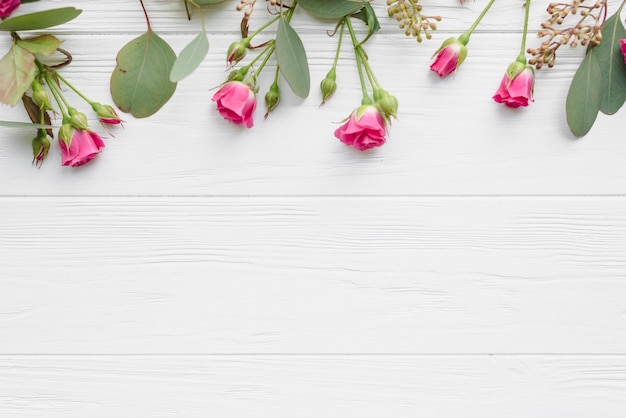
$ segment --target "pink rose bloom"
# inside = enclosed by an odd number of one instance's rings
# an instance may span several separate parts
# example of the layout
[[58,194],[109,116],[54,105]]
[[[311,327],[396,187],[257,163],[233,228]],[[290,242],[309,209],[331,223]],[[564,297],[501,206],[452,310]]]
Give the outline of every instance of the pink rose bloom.
[[493,98],[498,103],[502,103],[511,108],[517,108],[521,106],[528,106],[529,101],[533,101],[532,97],[534,82],[534,72],[531,67],[527,67],[511,80],[509,79],[509,75],[505,74],[497,91]]
[[624,56],[624,60],[626,64],[626,39],[620,39],[621,51]]
[[20,0],[0,0],[0,18],[4,18],[9,17],[12,13],[20,4]]
[[217,109],[221,116],[225,119],[235,124],[244,125],[250,129],[253,125],[253,116],[256,106],[256,97],[254,91],[247,85],[242,82],[236,81],[232,81],[223,85],[213,96],[211,100],[217,103]]
[[101,138],[95,133],[89,130],[74,129],[69,148],[66,143],[62,138],[60,133],[59,138],[59,142],[62,153],[62,165],[75,167],[85,164],[94,158],[100,152],[100,148],[105,147],[105,145]]
[[353,112],[347,122],[335,130],[334,135],[344,143],[361,151],[380,146],[386,142],[386,128],[385,123],[381,114],[377,108],[371,105],[363,105]]
[[437,51],[435,60],[430,67],[431,70],[437,72],[440,77],[443,77],[452,73],[462,64],[467,54],[467,47],[456,38],[448,38]]

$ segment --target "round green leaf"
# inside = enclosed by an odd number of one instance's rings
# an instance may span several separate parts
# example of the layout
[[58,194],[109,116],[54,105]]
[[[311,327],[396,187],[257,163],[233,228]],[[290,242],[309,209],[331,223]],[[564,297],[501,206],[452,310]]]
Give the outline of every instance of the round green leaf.
[[349,15],[361,9],[368,0],[299,0],[297,4],[315,16],[326,19],[339,19],[347,15]]
[[122,111],[127,112],[138,118],[149,117],[158,111],[172,96],[176,89],[176,83],[170,81],[170,74],[176,58],[176,54],[168,44],[155,33],[150,30],[149,31],[129,42],[120,50],[117,56],[117,65],[111,77],[111,92],[114,102]]

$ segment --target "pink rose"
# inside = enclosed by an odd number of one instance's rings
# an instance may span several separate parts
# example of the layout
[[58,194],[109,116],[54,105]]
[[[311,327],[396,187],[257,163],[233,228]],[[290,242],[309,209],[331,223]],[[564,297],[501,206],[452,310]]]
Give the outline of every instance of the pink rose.
[[620,39],[621,51],[624,56],[624,60],[626,64],[626,39]]
[[12,13],[20,4],[20,0],[0,0],[0,18],[4,18],[9,17]]
[[[101,138],[95,133],[89,130],[77,129],[71,127],[70,125],[64,125],[59,133],[59,142],[62,153],[62,165],[75,167],[85,164],[94,158],[100,152],[100,148],[105,147],[105,145]],[[71,131],[71,139],[69,147],[64,139]],[[69,126],[69,129],[64,127]]]
[[534,72],[532,67],[526,66],[521,72],[512,78],[512,80],[509,79],[509,73],[505,74],[497,91],[493,98],[498,103],[502,103],[511,108],[517,108],[521,106],[528,106],[529,101],[533,101],[532,97],[534,82]]
[[212,97],[212,101],[216,102],[218,112],[227,120],[235,124],[244,125],[250,129],[253,125],[253,116],[256,106],[256,96],[252,89],[247,85],[242,82],[236,81],[232,81],[223,85]]
[[335,130],[334,135],[344,143],[361,151],[380,146],[386,142],[386,128],[384,120],[380,112],[375,106],[369,105],[363,105],[353,112],[347,122]]
[[435,60],[430,67],[431,70],[437,72],[440,77],[443,77],[452,73],[462,64],[467,54],[467,47],[456,38],[448,38],[436,52],[436,56]]

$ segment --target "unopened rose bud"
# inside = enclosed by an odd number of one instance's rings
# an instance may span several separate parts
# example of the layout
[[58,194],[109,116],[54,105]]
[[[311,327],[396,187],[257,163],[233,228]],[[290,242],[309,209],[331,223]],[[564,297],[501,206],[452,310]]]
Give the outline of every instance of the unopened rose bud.
[[75,128],[69,123],[64,123],[59,130],[58,134],[58,138],[59,140],[64,142],[67,146],[69,148]]
[[227,53],[227,61],[229,65],[234,65],[240,61],[245,57],[247,53],[247,49],[249,45],[249,38],[245,38],[240,41],[234,42],[229,46]]
[[336,74],[335,69],[331,69],[326,76],[320,83],[320,88],[322,95],[322,105],[333,95],[336,90],[337,86],[336,79]]
[[101,123],[108,124],[113,124],[115,125],[120,124],[123,122],[113,107],[109,105],[103,105],[99,103],[92,103],[92,108],[96,113]]
[[74,127],[81,130],[86,130],[89,128],[87,119],[86,115],[80,112],[73,108],[69,109],[70,120],[70,124]]
[[512,80],[526,69],[527,65],[526,64],[519,61],[514,61],[516,62],[513,62],[507,67],[506,74],[508,76],[509,80]]
[[269,114],[272,111],[276,108],[280,101],[279,87],[277,83],[274,82],[265,96],[265,102],[267,110],[265,117],[266,119]]
[[397,118],[398,101],[396,97],[381,89],[380,93],[380,97],[375,104],[379,107],[384,118],[387,120],[391,117]]
[[42,129],[39,129],[36,137],[32,140],[33,160],[33,164],[39,167],[42,164],[48,153],[50,148],[50,142],[47,137],[46,131]]
[[52,109],[49,92],[41,86],[41,84],[35,80],[32,84],[33,95],[32,100],[38,105],[40,109],[48,110]]

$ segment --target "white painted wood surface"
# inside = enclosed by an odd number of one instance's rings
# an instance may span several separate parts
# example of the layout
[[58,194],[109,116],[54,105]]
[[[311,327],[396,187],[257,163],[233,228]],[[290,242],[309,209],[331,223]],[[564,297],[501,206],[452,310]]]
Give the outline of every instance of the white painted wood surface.
[[[514,112],[490,100],[508,63],[516,57],[522,20],[521,1],[496,2],[470,43],[470,54],[455,78],[440,80],[427,69],[433,52],[444,38],[464,32],[486,2],[423,1],[424,7],[445,18],[433,40],[418,44],[395,29],[395,22],[382,18],[383,29],[368,45],[369,57],[383,84],[401,103],[386,146],[364,154],[349,150],[332,136],[333,129],[360,101],[355,68],[347,51],[341,56],[337,96],[320,109],[318,92],[301,101],[284,89],[283,104],[265,121],[260,105],[252,131],[228,125],[214,112],[209,90],[224,80],[224,49],[237,38],[238,18],[231,1],[213,8],[207,19],[212,50],[199,70],[181,83],[173,100],[151,119],[128,120],[95,161],[76,170],[61,167],[56,146],[40,171],[30,166],[30,132],[0,130],[0,417],[397,417],[505,417],[622,418],[626,410],[626,151],[623,110],[611,117],[600,116],[589,136],[576,140],[568,133],[563,109],[568,85],[584,51],[564,48],[554,69],[537,73],[535,104]],[[55,29],[75,58],[64,73],[94,99],[109,101],[108,83],[117,50],[146,27],[137,2],[89,0],[80,19]],[[154,28],[179,51],[198,29],[199,21],[186,22],[181,1],[147,1]],[[334,43],[326,40],[328,25],[300,14],[294,18],[308,49],[314,85],[329,71]],[[536,32],[548,1],[533,1],[531,29]],[[68,4],[59,0],[22,5],[23,11]],[[2,107],[2,119],[22,120],[22,109]],[[385,4],[376,0],[382,17]]]

